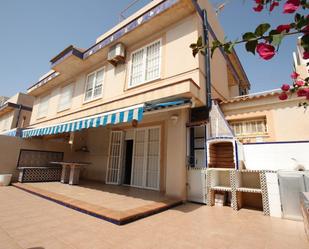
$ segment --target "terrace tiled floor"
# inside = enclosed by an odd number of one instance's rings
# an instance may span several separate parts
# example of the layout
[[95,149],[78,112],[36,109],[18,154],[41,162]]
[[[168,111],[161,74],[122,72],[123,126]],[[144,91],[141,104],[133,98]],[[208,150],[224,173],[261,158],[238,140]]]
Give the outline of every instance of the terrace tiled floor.
[[119,226],[81,213],[28,193],[13,187],[0,187],[0,249],[103,249],[115,248],[128,249],[139,248],[148,249],[153,248],[172,249],[176,248],[213,249],[261,249],[305,249],[309,249],[309,244],[306,240],[303,227],[303,223],[264,216],[259,212],[242,209],[238,213],[227,207],[210,207],[193,204],[185,204],[158,214],[130,223],[124,226]]
[[147,190],[123,186],[106,185],[99,182],[85,181],[77,185],[73,185],[63,184],[59,182],[23,183],[14,183],[13,185],[19,188],[64,205],[75,209],[112,222],[119,225],[125,224],[167,209],[183,203],[180,199],[171,198],[157,191]]

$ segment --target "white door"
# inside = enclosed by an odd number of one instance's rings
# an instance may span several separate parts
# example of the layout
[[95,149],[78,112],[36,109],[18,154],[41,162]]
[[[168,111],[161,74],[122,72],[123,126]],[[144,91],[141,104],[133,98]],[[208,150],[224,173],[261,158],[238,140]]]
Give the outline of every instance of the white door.
[[107,170],[106,175],[106,183],[111,184],[120,184],[120,172],[121,168],[122,156],[123,140],[124,136],[122,131],[112,131],[111,133],[110,140],[110,144],[108,162]]
[[152,129],[148,129],[147,140],[148,145],[147,148],[147,155],[146,174],[146,187],[148,188],[155,189],[159,189],[160,167],[160,128],[150,128]]
[[146,144],[145,140],[146,134],[146,129],[137,129],[135,132],[134,144],[133,155],[133,164],[131,176],[131,184],[132,186],[143,187],[144,185],[144,168],[146,156],[146,149],[145,151]]
[[131,185],[133,186],[158,190],[159,189],[160,167],[160,127],[154,127],[156,128],[138,129],[135,132],[134,146],[133,157],[133,163],[131,181]]

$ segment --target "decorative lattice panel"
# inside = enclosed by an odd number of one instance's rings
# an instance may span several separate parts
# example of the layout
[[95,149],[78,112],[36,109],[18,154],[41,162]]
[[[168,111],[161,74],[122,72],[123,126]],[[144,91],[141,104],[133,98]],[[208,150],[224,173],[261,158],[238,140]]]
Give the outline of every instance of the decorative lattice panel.
[[19,180],[23,182],[36,182],[55,181],[60,181],[61,177],[61,168],[26,168],[22,169],[22,176]]
[[270,213],[269,203],[268,194],[266,178],[266,173],[264,172],[260,172],[260,180],[262,196],[263,206],[263,211],[264,215],[268,215],[269,217]]
[[211,191],[211,181],[212,177],[211,174],[211,170],[207,170],[206,173],[206,185],[207,201],[207,205],[209,206],[213,206],[214,204],[214,193],[215,192]]
[[238,206],[237,189],[238,185],[238,175],[237,177],[238,172],[234,170],[232,170],[231,172],[230,170],[230,175],[231,191],[231,196],[232,194],[231,203],[231,207],[235,210],[237,211],[239,209]]

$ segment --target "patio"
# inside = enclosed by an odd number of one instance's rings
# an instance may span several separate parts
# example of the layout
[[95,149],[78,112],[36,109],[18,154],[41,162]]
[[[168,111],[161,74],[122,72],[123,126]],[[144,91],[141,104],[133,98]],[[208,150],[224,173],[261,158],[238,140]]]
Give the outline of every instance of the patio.
[[119,225],[123,225],[136,220],[165,210],[180,204],[182,204],[182,200],[171,198],[157,191],[134,188],[127,186],[106,185],[100,182],[88,181],[83,181],[78,185],[73,185],[63,184],[59,182],[22,183],[14,183],[13,185],[18,188],[65,206],[76,210],[113,223]]
[[1,187],[0,192],[0,249],[106,249],[113,248],[130,249],[145,248],[176,249],[180,248],[209,249],[289,249],[293,248],[302,249],[307,249],[309,244],[305,236],[303,223],[264,216],[259,212],[243,209],[239,212],[235,212],[229,208],[213,208],[189,203],[170,209],[166,211],[137,221],[124,226],[116,226],[110,223],[70,209],[13,187]]

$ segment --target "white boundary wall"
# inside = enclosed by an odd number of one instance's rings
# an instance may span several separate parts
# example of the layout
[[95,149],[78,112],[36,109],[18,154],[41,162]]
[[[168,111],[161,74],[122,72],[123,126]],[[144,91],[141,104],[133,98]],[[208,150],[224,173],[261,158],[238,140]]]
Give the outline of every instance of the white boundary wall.
[[[309,168],[309,141],[305,141],[303,142],[284,142],[264,143],[248,144],[244,144],[245,163],[247,169],[262,170],[281,170],[279,169],[288,170],[293,170],[299,164],[303,165],[307,171]],[[292,159],[293,157],[296,161]]]

